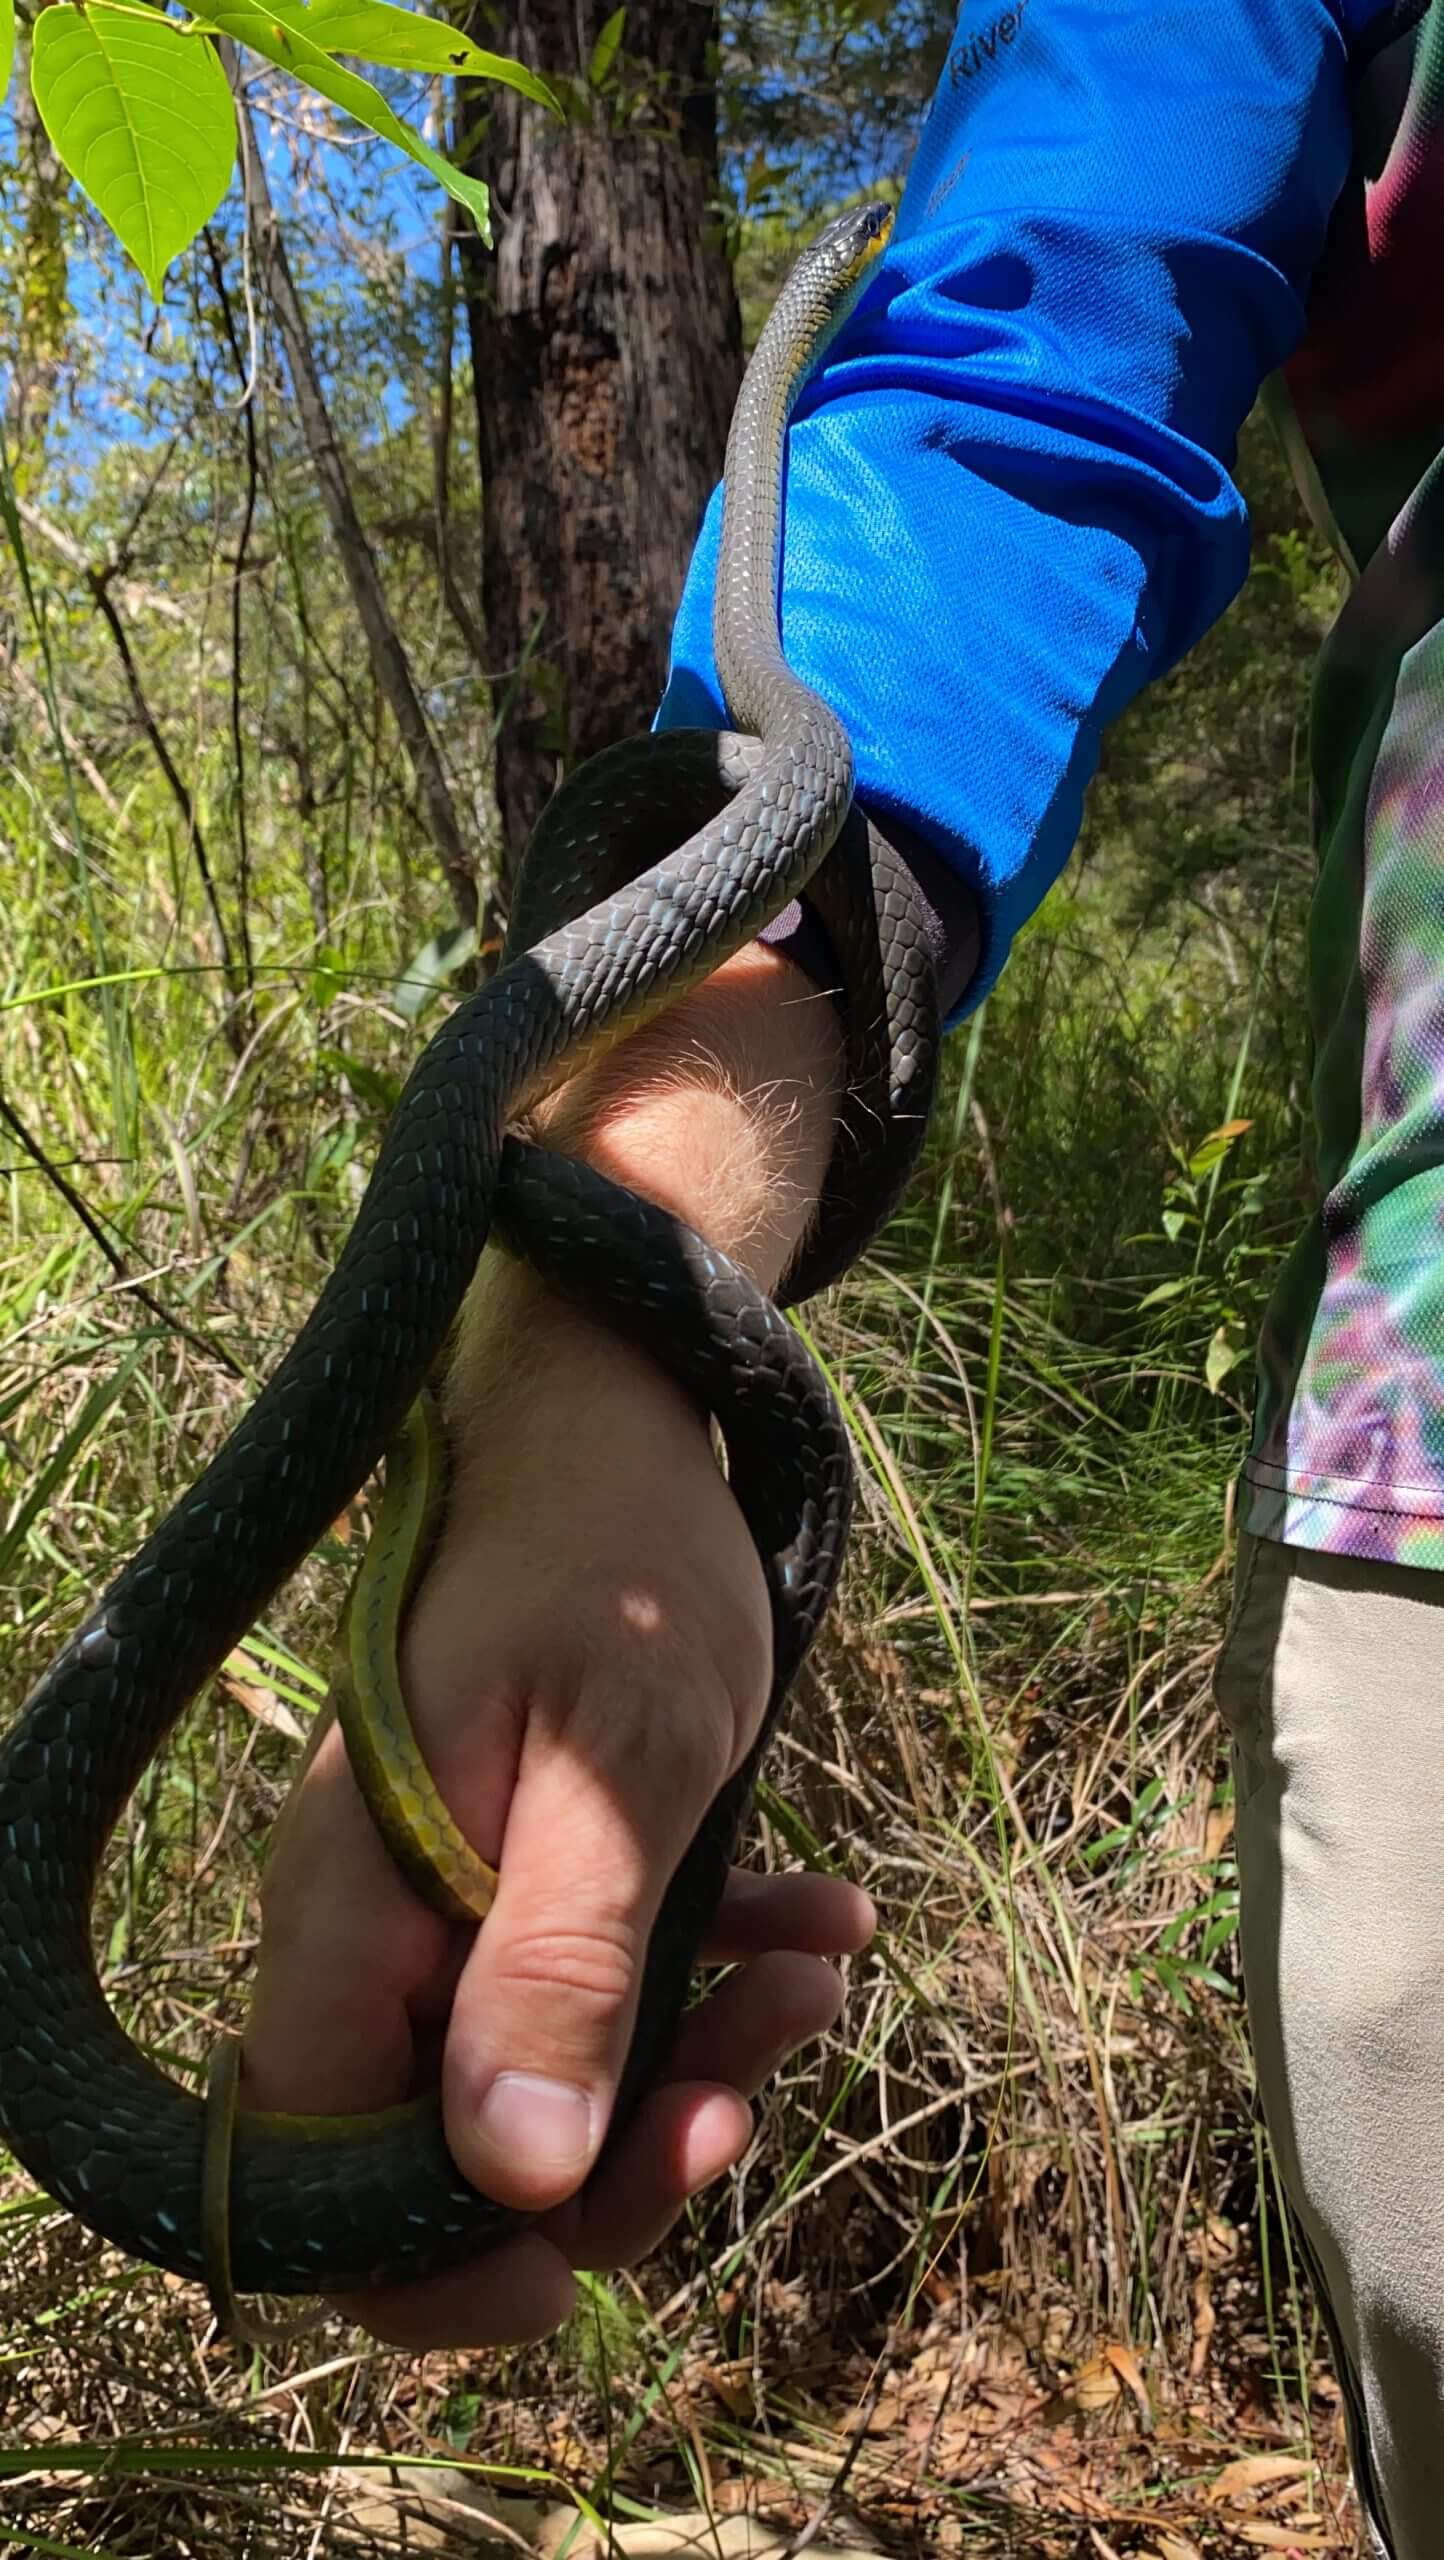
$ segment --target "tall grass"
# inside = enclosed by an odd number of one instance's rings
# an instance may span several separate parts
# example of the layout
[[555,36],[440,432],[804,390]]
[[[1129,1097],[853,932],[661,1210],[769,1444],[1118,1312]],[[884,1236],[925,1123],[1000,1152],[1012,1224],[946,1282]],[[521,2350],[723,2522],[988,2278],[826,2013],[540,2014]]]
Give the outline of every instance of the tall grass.
[[[1244,2446],[1293,2449],[1338,2488],[1336,2417],[1256,2128],[1237,1974],[1229,1795],[1207,1688],[1227,1585],[1228,1487],[1245,1443],[1249,1335],[1303,1194],[1292,965],[1299,909],[1227,879],[1206,928],[1138,912],[1116,808],[1025,939],[981,1026],[955,1041],[925,1174],[887,1238],[811,1323],[854,1430],[864,1501],[843,1603],[801,1690],[758,1815],[761,1855],[843,1866],[877,1894],[884,1933],[852,1970],[845,2028],[769,2092],[749,2158],[654,2264],[588,2291],[573,2331],[546,2351],[402,2364],[336,2329],[265,2364],[218,2343],[195,2296],[95,2245],[11,2174],[0,2181],[0,2551],[206,2552],[369,2547],[335,2467],[373,2457],[511,2466],[501,2483],[625,2516],[654,2502],[868,2508],[926,2547],[1077,2551],[1083,2493],[1168,2520]],[[304,843],[283,776],[259,770],[251,812],[254,981],[236,1038],[196,867],[138,754],[117,758],[107,812],[38,722],[12,732],[0,792],[12,912],[0,959],[0,1087],[16,1116],[3,1141],[0,1609],[10,1699],[193,1471],[296,1327],[349,1220],[379,1127],[420,1035],[395,984],[437,913],[408,860],[385,751]],[[110,1994],[134,2030],[183,2071],[243,2005],[261,1855],[309,1716],[349,1560],[340,1532],[324,1545],[145,1781],[106,1874],[96,1932]],[[189,702],[208,812],[225,808],[226,728],[202,673]],[[1174,693],[1155,716],[1174,748],[1188,710]],[[307,880],[319,855],[329,878],[324,929]]]

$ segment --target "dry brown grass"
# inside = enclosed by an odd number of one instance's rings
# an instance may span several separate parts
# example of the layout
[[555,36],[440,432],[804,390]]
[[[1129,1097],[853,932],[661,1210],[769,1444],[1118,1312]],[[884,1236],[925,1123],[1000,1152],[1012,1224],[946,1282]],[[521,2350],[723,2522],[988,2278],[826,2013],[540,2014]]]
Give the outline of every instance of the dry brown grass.
[[[1255,986],[1237,976],[1249,910],[1214,902],[1222,950],[1138,935],[1109,902],[1061,903],[1017,956],[980,1051],[960,1043],[931,1171],[894,1237],[821,1324],[864,1465],[863,1515],[844,1605],[799,1698],[760,1819],[760,1855],[839,1860],[877,1895],[885,1935],[852,1970],[844,2031],[770,2091],[749,2159],[637,2278],[596,2286],[567,2336],[525,2356],[394,2358],[335,2326],[264,2361],[219,2341],[196,2292],[120,2262],[0,2168],[0,2553],[85,2551],[135,2560],[435,2548],[394,2504],[369,2519],[354,2484],[377,2463],[513,2465],[534,2504],[762,2510],[795,2532],[1035,2560],[1353,2550],[1337,2408],[1256,2127],[1234,1959],[1228,1792],[1207,1687],[1225,1591],[1224,1487],[1242,1441],[1241,1405],[1201,1385],[1203,1351],[1221,1325],[1246,1336],[1275,1244],[1294,1219],[1300,1109]],[[0,962],[0,1078],[138,1277],[261,1374],[314,1294],[416,1032],[391,1002],[389,975],[425,900],[395,843],[392,776],[328,846],[335,900],[321,939],[281,784],[253,776],[254,1036],[238,1066],[226,1047],[203,905],[153,809],[121,828],[92,811],[88,875],[72,860],[66,792],[37,747],[32,767],[0,768],[0,813],[26,884]],[[48,1182],[7,1144],[0,1254],[0,1444],[7,1480],[0,1572],[9,1698],[218,1437],[240,1391],[208,1355],[157,1327]],[[97,1937],[113,1997],[181,2069],[243,2003],[264,1834],[284,1790],[348,1560],[334,1539],[278,1606],[237,1680],[200,1704],[132,1808],[106,1880]],[[1159,1233],[1160,1197],[1202,1134],[1240,1108],[1258,1121],[1242,1165],[1193,1178],[1198,1224],[1179,1251]],[[1175,761],[1188,720],[1174,696],[1158,735]]]
[[[194,2290],[127,2266],[9,2179],[0,2229],[0,2445],[10,2477],[0,2550],[83,2549],[141,2555],[432,2548],[344,2467],[365,2459],[523,2466],[540,2512],[571,2493],[612,2513],[697,2504],[873,2533],[880,2548],[1052,2554],[1239,2551],[1242,2525],[1298,2537],[1250,2547],[1350,2552],[1337,2411],[1259,2159],[1237,1999],[1194,1981],[1189,2015],[1148,1965],[1179,1922],[1229,1889],[1228,1830],[1208,1688],[1222,1577],[1174,1593],[1142,1625],[1107,1584],[1064,1604],[1072,1639],[1040,1661],[1037,1607],[980,1609],[960,1675],[943,1612],[907,1597],[905,1528],[876,1478],[844,1609],[805,1684],[771,1777],[762,1854],[785,1862],[801,1843],[843,1864],[878,1896],[886,1935],[853,1970],[844,2032],[770,2091],[751,2155],[661,2260],[597,2292],[563,2341],[517,2358],[434,2356],[416,2364],[367,2349],[338,2325],[262,2361],[219,2341]],[[238,1696],[199,1712],[131,1820],[103,1905],[112,1990],[135,2025],[176,2060],[196,2061],[243,1997],[258,1853],[295,1747],[262,1718],[278,1701],[254,1669]],[[277,1631],[300,1649],[334,1596],[339,1561],[316,1569]],[[850,1384],[846,1333],[832,1347]]]

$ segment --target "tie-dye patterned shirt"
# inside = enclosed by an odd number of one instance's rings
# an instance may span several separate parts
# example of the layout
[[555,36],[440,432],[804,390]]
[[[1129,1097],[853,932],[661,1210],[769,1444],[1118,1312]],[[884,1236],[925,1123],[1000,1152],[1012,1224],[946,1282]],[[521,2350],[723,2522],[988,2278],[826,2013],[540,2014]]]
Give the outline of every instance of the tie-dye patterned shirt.
[[1351,572],[1350,594],[1319,659],[1311,722],[1319,878],[1309,938],[1320,1208],[1286,1268],[1263,1334],[1256,1432],[1246,1472],[1244,1522],[1255,1533],[1314,1548],[1444,1569],[1444,334],[1438,276],[1444,249],[1444,0],[1436,0],[1377,53],[1361,91],[1360,174],[1339,207],[1316,280],[1307,339],[1285,373],[1289,431],[1306,494]]

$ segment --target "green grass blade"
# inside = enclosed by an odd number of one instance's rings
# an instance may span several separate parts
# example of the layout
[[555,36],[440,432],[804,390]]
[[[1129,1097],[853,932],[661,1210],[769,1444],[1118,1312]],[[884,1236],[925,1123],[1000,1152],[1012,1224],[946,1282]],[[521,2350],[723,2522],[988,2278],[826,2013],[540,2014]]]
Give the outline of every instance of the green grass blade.
[[68,1479],[74,1464],[129,1381],[150,1342],[158,1337],[151,1333],[138,1342],[111,1377],[91,1391],[74,1423],[60,1440],[0,1536],[0,1581],[8,1574],[33,1524],[48,1506],[57,1489]]

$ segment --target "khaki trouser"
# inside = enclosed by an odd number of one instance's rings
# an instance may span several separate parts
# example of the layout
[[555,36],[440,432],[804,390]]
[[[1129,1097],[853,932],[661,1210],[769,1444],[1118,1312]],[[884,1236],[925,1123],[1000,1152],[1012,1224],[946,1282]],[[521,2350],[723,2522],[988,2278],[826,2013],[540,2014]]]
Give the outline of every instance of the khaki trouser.
[[1356,2481],[1382,2549],[1396,2560],[1439,2560],[1444,2551],[1444,1575],[1245,1540],[1216,1694],[1234,1743],[1243,1958],[1259,2088],[1277,2160],[1295,2209],[1333,2339],[1349,2413]]

